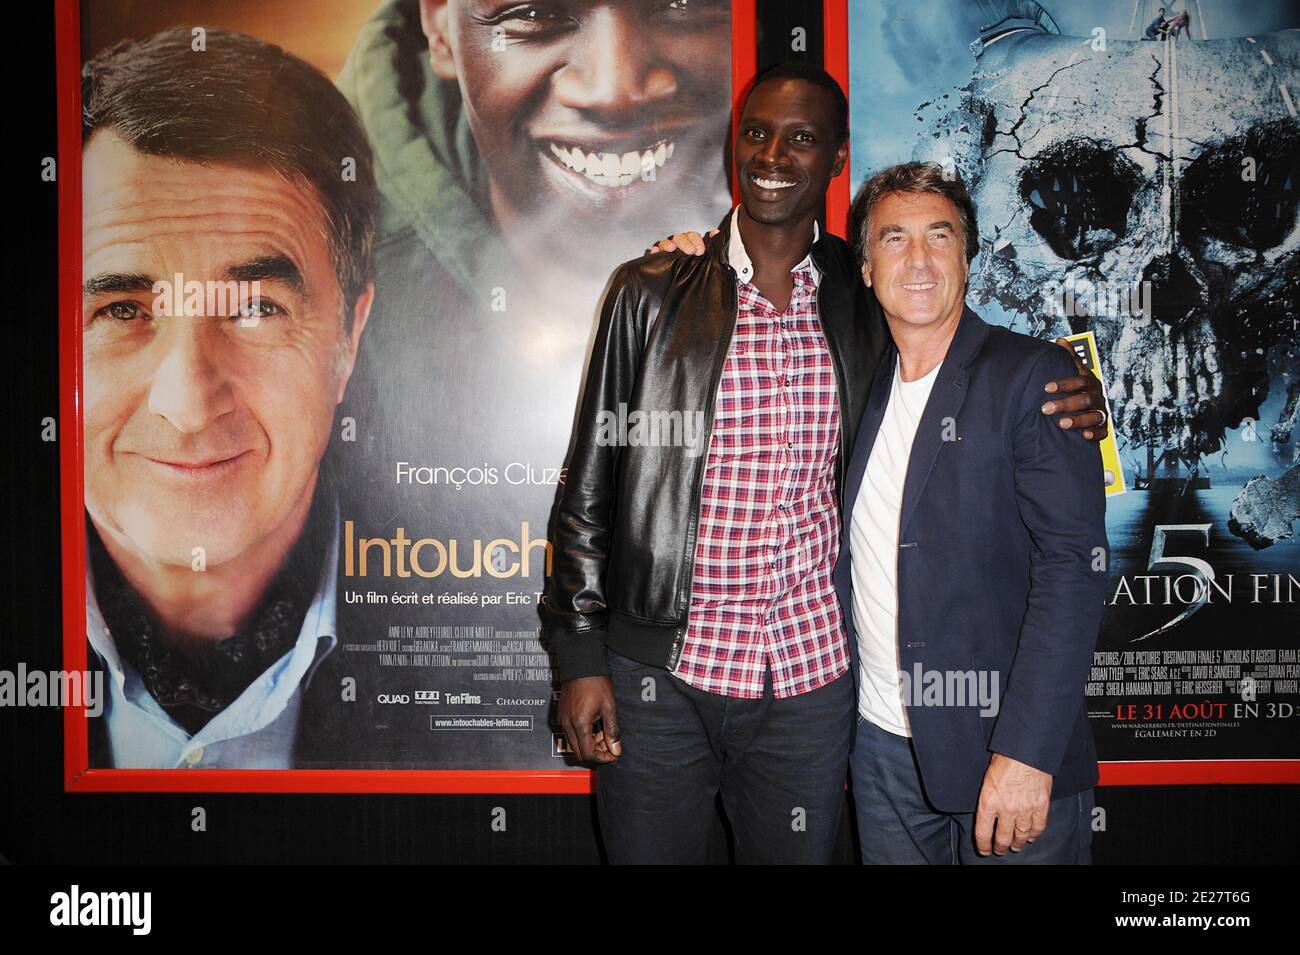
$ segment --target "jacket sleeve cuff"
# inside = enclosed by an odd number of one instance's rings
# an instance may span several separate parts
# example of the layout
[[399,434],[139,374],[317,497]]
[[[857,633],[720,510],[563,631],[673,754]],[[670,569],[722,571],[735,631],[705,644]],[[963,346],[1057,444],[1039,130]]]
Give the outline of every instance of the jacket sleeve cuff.
[[1014,711],[1009,713],[1005,705],[991,736],[988,749],[992,753],[998,753],[1052,775],[1058,772],[1067,742],[1066,735],[1050,724],[1050,720],[1020,720]]
[[552,633],[550,642],[555,661],[556,679],[562,684],[574,679],[595,676],[608,676],[605,655],[605,629],[601,627],[574,632],[570,631]]

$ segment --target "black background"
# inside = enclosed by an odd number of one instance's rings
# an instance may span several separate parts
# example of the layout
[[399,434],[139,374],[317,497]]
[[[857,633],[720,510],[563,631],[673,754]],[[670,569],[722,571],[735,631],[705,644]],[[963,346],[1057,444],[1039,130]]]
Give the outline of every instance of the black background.
[[[592,802],[587,796],[69,794],[62,791],[62,712],[56,709],[0,708],[0,854],[13,863],[201,862],[594,863],[600,859]],[[56,185],[41,181],[41,159],[55,155],[54,33],[52,8],[37,3],[10,32],[3,79],[8,120],[3,151],[6,239],[3,258],[4,334],[10,356],[5,365],[3,429],[4,548],[0,548],[0,668],[61,669],[60,547],[58,444],[41,440],[43,418],[59,418],[57,383]],[[1096,863],[1295,863],[1300,854],[1300,787],[1268,786],[1108,787],[1097,791],[1097,804],[1106,811],[1106,829],[1093,837]],[[759,67],[781,59],[821,58],[821,3],[760,2]],[[789,53],[790,27],[797,24],[809,28],[808,54]],[[207,832],[191,832],[191,811],[201,805],[207,812]],[[841,861],[853,861],[851,833],[842,833]],[[506,809],[506,831],[492,831],[494,808]],[[714,845],[719,861],[726,857],[722,838]]]

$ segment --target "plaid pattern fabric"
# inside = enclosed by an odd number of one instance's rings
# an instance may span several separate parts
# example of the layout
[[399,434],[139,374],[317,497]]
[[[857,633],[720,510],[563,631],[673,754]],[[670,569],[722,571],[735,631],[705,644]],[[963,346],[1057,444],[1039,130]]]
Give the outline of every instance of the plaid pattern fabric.
[[840,534],[835,497],[835,475],[841,429],[836,373],[818,318],[815,281],[809,259],[793,272],[795,287],[783,315],[748,281],[738,280],[739,309],[735,331],[720,380],[702,490],[689,622],[675,675],[693,687],[723,696],[761,698],[767,665],[771,667],[774,697],[785,698],[809,692],[846,673],[849,655],[832,578]]

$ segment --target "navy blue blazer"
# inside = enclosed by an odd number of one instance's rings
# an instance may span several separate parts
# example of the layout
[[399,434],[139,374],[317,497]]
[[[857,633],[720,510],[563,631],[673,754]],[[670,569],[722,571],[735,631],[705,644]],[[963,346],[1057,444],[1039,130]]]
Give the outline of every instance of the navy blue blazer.
[[[1072,356],[1057,344],[989,325],[967,307],[936,379],[915,436],[904,487],[898,549],[898,643],[901,668],[912,683],[904,699],[926,794],[937,810],[973,812],[991,753],[1001,753],[1054,775],[1052,798],[1073,794],[1096,784],[1097,764],[1083,693],[1097,639],[1108,579],[1103,469],[1098,446],[1064,430],[1040,411],[1046,381],[1078,374]],[[886,408],[898,352],[891,342],[877,372],[849,463],[835,582],[852,648],[854,680],[860,679],[854,622],[849,528],[866,466]],[[932,670],[955,688],[957,675],[983,673],[990,687],[996,674],[999,703],[985,716],[971,692],[963,706],[955,693],[931,697]]]

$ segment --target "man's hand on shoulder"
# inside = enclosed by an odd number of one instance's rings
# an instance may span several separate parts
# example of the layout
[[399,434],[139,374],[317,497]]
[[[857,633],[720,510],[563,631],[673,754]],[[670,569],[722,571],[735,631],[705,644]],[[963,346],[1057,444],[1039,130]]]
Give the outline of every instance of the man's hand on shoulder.
[[[678,251],[691,255],[702,255],[706,248],[705,241],[706,237],[695,231],[683,231],[675,234],[658,242],[647,250],[647,254]],[[711,237],[717,234],[718,229],[712,229],[707,233],[707,237]]]
[[1076,430],[1084,440],[1099,442],[1105,438],[1108,432],[1108,423],[1105,408],[1106,404],[1100,380],[1086,368],[1068,341],[1063,338],[1056,338],[1055,343],[1067,349],[1076,363],[1078,375],[1050,381],[1043,387],[1047,393],[1060,396],[1043,404],[1042,413],[1046,415],[1057,415],[1058,426],[1067,430]]
[[[562,684],[557,714],[570,748],[582,762],[608,763],[616,760],[622,753],[612,683],[605,675],[574,679]],[[598,721],[601,725],[600,730],[594,730]]]

